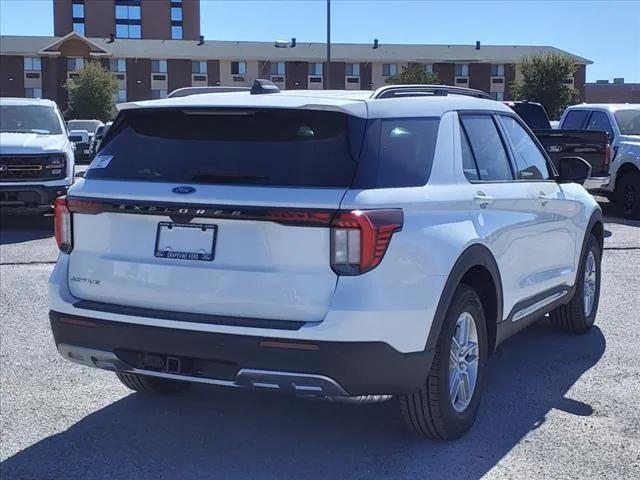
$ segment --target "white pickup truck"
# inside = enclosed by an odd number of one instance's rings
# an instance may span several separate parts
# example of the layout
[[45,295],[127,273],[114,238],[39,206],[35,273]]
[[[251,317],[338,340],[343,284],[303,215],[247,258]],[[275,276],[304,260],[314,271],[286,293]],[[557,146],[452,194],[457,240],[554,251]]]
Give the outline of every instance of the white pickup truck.
[[49,213],[54,200],[65,193],[74,180],[74,153],[72,144],[69,140],[64,122],[56,104],[50,100],[17,98],[0,98],[0,210],[4,213],[12,212],[27,213]]
[[582,104],[567,108],[561,118],[559,128],[563,129],[604,131],[608,133],[612,150],[612,160],[609,168],[610,182],[607,186],[603,187],[599,193],[620,204],[626,217],[640,220],[640,104]]

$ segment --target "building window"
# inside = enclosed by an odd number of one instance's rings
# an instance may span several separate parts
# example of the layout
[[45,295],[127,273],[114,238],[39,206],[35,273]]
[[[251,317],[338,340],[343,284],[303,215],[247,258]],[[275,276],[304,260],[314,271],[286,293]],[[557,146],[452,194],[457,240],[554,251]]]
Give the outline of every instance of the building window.
[[85,9],[84,0],[73,0],[72,7],[72,13],[73,31],[81,35],[85,36]]
[[503,101],[504,99],[504,92],[492,92],[490,95],[492,96],[494,100],[499,101]]
[[126,99],[127,97],[127,93],[126,89],[119,89],[116,95],[116,100],[115,98],[116,103],[123,103],[127,101]]
[[467,64],[455,64],[455,76],[460,77],[468,77],[469,75],[469,65]]
[[42,89],[40,88],[25,88],[25,97],[28,98],[42,98]]
[[270,66],[270,75],[285,75],[285,63],[283,62],[272,62]]
[[85,16],[84,9],[84,3],[76,2],[75,1],[72,5],[72,15],[74,20],[84,20]]
[[141,38],[141,11],[140,0],[116,0],[115,5],[116,33],[116,37],[121,38]]
[[151,61],[152,73],[167,73],[167,61],[165,60],[155,60]]
[[383,76],[387,77],[390,76],[395,76],[398,72],[397,64],[383,64]]
[[345,69],[346,76],[360,76],[360,65],[357,63],[350,63],[346,64]]
[[231,74],[234,75],[245,75],[246,73],[246,62],[242,61],[233,61],[235,62],[231,62]]
[[38,57],[25,57],[24,60],[24,70],[27,71],[41,71],[41,59]]
[[172,7],[171,10],[171,21],[182,21],[182,8],[180,7]]
[[159,99],[166,98],[167,96],[167,90],[162,89],[160,90],[151,90],[151,95],[152,99]]
[[85,59],[83,58],[68,58],[67,61],[67,71],[70,72],[75,72],[83,69],[85,65]]
[[172,24],[171,31],[171,38],[175,40],[182,40],[183,38],[183,27],[181,26],[173,26]]
[[323,74],[323,64],[321,63],[310,63],[309,66],[309,75],[314,76],[322,76]]
[[433,65],[431,64],[424,64],[422,65],[424,73],[433,73]]
[[111,59],[110,62],[110,70],[111,72],[122,73],[126,73],[126,60],[124,59]]
[[183,15],[182,2],[178,2],[174,0],[172,0],[170,5],[171,5],[170,13],[171,31],[171,38],[174,39],[179,40],[183,39]]
[[492,65],[491,66],[491,76],[504,76],[504,64],[494,64]]
[[192,73],[195,74],[207,74],[207,62],[205,61],[192,61]]

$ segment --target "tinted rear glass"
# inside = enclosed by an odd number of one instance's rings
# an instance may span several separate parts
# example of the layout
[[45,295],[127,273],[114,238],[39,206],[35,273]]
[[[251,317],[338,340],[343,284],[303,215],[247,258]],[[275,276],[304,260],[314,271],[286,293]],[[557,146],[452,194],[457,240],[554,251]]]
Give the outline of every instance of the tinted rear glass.
[[380,166],[377,182],[377,187],[416,186],[426,185],[431,172],[440,118],[415,118],[413,119],[386,119],[382,121],[380,141]]
[[550,129],[551,125],[546,112],[541,105],[533,103],[515,103],[509,105],[511,109],[515,111],[520,117],[532,130],[541,129]]
[[567,113],[563,121],[562,125],[562,129],[572,129],[577,130],[582,129],[585,120],[589,112],[586,110],[572,110]]
[[346,187],[352,184],[366,121],[335,112],[276,109],[243,110],[237,109],[209,110],[167,109],[149,110],[126,111],[109,134],[106,144],[99,155],[112,157],[105,168],[92,168],[87,171],[85,178],[168,182],[173,183],[201,183],[275,186]]
[[640,110],[634,110],[631,109],[627,110],[619,110],[614,113],[615,118],[618,124],[619,129],[623,135],[640,135]]

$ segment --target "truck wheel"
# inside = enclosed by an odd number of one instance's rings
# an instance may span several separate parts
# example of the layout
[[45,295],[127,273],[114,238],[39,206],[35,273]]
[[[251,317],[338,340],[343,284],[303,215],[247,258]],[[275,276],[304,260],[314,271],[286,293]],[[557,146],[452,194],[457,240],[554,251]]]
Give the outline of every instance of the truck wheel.
[[456,290],[447,312],[436,346],[434,359],[425,383],[419,390],[399,398],[402,416],[408,428],[421,435],[441,440],[451,440],[459,437],[472,426],[476,418],[482,392],[484,386],[487,355],[487,341],[484,312],[478,294],[469,286],[462,284]]
[[640,219],[640,172],[629,172],[624,175],[617,184],[616,193],[618,203],[622,206],[625,217],[632,219]]
[[568,304],[561,306],[550,312],[551,321],[562,330],[571,333],[585,333],[593,326],[597,312],[600,290],[601,253],[599,243],[594,235],[590,233],[586,250],[583,255],[577,277],[575,294]]
[[127,387],[132,390],[143,393],[158,394],[171,394],[180,392],[188,388],[190,384],[189,383],[166,379],[127,373],[116,372],[118,379]]

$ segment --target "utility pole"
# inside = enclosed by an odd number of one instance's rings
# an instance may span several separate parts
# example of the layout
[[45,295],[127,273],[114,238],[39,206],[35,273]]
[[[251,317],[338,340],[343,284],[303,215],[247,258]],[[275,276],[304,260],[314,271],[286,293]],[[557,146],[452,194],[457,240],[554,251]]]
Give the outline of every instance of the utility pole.
[[326,68],[325,83],[324,88],[329,90],[330,86],[330,82],[331,60],[331,0],[327,0],[327,42],[326,49],[327,47],[326,57],[327,55]]

